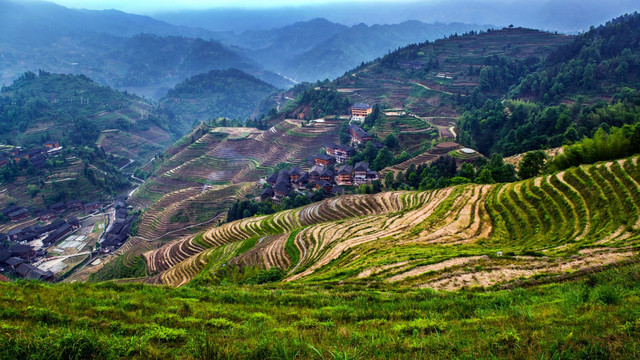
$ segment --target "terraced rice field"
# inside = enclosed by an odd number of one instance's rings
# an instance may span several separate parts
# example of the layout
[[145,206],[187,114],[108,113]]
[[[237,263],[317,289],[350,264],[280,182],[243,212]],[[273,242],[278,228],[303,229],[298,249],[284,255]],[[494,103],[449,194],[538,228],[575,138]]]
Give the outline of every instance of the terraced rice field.
[[196,237],[189,237],[145,254],[150,272],[159,272],[157,283],[179,286],[188,282],[204,270],[211,271],[209,258],[215,253],[219,262],[221,250],[253,239],[256,245],[241,254],[225,258],[225,262],[267,268],[275,266],[287,270],[287,281],[323,281],[392,282],[411,286],[450,290],[473,286],[505,286],[515,282],[534,281],[595,269],[633,259],[640,235],[640,169],[637,157],[629,159],[570,169],[564,172],[515,183],[491,185],[467,185],[425,192],[394,192],[371,195],[344,196],[267,216],[249,218],[212,228]]

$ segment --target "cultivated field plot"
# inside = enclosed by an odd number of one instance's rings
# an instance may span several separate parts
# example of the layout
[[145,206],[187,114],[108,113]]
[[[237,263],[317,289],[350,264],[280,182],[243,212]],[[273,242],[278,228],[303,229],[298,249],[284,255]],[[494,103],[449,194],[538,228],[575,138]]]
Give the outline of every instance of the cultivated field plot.
[[[221,261],[264,268],[279,267],[287,271],[286,281],[310,282],[345,281],[360,283],[382,282],[447,290],[478,286],[508,286],[514,282],[537,281],[588,271],[631,260],[638,254],[635,249],[640,238],[640,169],[637,157],[629,159],[574,168],[558,173],[515,183],[491,185],[467,185],[424,192],[394,192],[371,195],[344,196],[271,215],[244,219],[213,228],[199,235],[172,242],[165,247],[145,254],[148,271],[160,273],[150,281],[175,286],[186,284],[204,271],[216,271]],[[240,254],[228,246],[245,248]]]

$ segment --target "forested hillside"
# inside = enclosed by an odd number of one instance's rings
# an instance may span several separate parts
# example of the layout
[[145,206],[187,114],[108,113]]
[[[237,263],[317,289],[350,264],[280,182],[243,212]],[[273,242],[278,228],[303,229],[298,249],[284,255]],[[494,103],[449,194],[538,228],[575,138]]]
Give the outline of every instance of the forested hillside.
[[[24,74],[10,86],[1,88],[0,97],[0,142],[25,146],[38,146],[49,140],[58,140],[64,145],[89,145],[100,144],[104,136],[108,137],[111,141],[106,150],[135,158],[149,158],[179,136],[179,124],[169,122],[167,118],[158,114],[150,103],[136,96],[122,93],[96,83],[84,75],[61,75],[41,71],[37,74],[29,72]],[[101,137],[101,132],[107,129],[115,130]]]
[[116,11],[94,11],[69,9],[55,4],[42,2],[18,2],[2,0],[0,10],[0,42],[3,57],[0,66],[0,84],[9,84],[23,73],[28,71],[35,72],[39,69],[56,73],[83,74],[102,84],[148,97],[160,98],[171,88],[188,77],[215,69],[238,68],[279,87],[291,86],[291,82],[276,74],[265,70],[260,64],[212,39],[212,33],[207,31],[171,25],[148,17],[132,15]]
[[[584,136],[591,137],[598,128],[632,124],[639,121],[640,90],[640,14],[635,13],[617,18],[598,28],[593,28],[552,52],[534,72],[519,74],[520,81],[513,83],[507,96],[509,100],[503,102],[497,97],[487,99],[484,103],[477,102],[466,105],[471,110],[462,116],[458,124],[461,144],[478,148],[483,153],[499,152],[505,155],[510,155],[536,149],[557,147],[579,140]],[[480,73],[480,89],[493,89],[508,70],[502,65],[483,67]]]
[[194,122],[204,121],[221,117],[243,121],[254,115],[259,116],[258,109],[263,99],[277,90],[274,86],[236,69],[221,70],[213,70],[207,73],[194,76],[178,84],[160,100],[160,109],[168,115],[169,119],[174,120],[183,125],[183,130],[190,130]]

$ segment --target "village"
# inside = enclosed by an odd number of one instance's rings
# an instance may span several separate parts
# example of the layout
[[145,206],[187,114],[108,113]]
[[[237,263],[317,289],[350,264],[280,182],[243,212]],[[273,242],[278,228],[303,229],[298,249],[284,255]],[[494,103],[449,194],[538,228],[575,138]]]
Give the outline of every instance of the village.
[[261,201],[270,201],[276,204],[280,204],[282,199],[295,193],[310,196],[315,191],[322,191],[325,196],[337,196],[345,193],[345,187],[358,186],[366,184],[370,184],[379,179],[378,173],[370,169],[370,164],[363,161],[351,165],[347,164],[356,153],[358,148],[370,142],[379,149],[384,146],[379,142],[372,139],[374,138],[357,124],[362,122],[366,117],[372,113],[372,105],[358,102],[351,107],[350,124],[347,130],[350,138],[348,145],[330,143],[322,146],[324,153],[315,155],[307,159],[311,167],[307,172],[296,166],[274,172],[263,181],[264,187],[260,195]]
[[1,229],[8,229],[7,233],[0,233],[0,276],[35,280],[50,281],[59,280],[77,268],[95,260],[99,256],[110,253],[124,244],[128,238],[131,225],[138,215],[128,214],[125,196],[118,196],[113,203],[95,202],[85,203],[75,200],[53,204],[47,209],[31,209],[10,205],[0,210],[1,214],[11,222],[3,225]]

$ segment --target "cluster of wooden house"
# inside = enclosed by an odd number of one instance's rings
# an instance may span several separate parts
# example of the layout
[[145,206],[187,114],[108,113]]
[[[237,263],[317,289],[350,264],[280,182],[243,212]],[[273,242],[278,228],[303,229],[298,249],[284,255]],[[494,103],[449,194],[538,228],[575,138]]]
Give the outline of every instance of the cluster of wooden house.
[[[34,225],[18,229],[13,229],[7,234],[0,234],[0,238],[6,239],[0,249],[0,269],[13,273],[17,276],[22,278],[48,281],[53,279],[53,272],[39,269],[30,263],[32,261],[38,258],[46,255],[45,248],[50,246],[61,240],[66,236],[76,229],[80,228],[80,222],[74,215],[65,220],[61,220],[42,226],[38,225]],[[26,243],[45,236],[42,240],[43,245],[41,249],[37,251]]]
[[126,197],[120,196],[116,198],[114,205],[115,209],[115,217],[114,221],[110,226],[100,244],[103,252],[110,252],[116,250],[125,243],[129,236],[129,230],[133,222],[138,216],[137,214],[129,215],[127,214],[126,203]]
[[40,167],[44,165],[48,156],[53,156],[59,154],[62,150],[59,141],[47,141],[43,146],[29,150],[24,150],[19,147],[15,147],[6,152],[0,153],[0,166],[6,165],[12,161],[18,162],[23,159],[27,160],[35,167]]
[[14,222],[22,221],[32,216],[43,222],[48,222],[68,212],[73,212],[84,211],[88,213],[93,212],[102,208],[103,204],[102,202],[92,202],[84,203],[79,200],[72,200],[65,202],[59,202],[51,205],[46,209],[34,209],[31,211],[25,207],[19,207],[15,205],[11,205],[4,208],[0,211],[4,217],[9,219]]
[[[335,170],[326,165],[327,156],[317,156],[316,164],[308,171],[303,171],[298,167],[293,167],[287,170],[281,170],[270,175],[265,181],[271,186],[262,190],[261,197],[262,201],[270,199],[278,204],[282,198],[289,195],[293,192],[304,192],[304,190],[324,190],[325,194],[329,196],[344,194],[344,189],[340,186],[345,186],[367,184],[379,179],[377,172],[370,170],[368,162],[358,162],[353,166],[346,164],[340,166]],[[328,158],[333,160],[335,158],[329,156]]]
[[33,225],[21,228],[16,228],[11,230],[6,234],[0,234],[1,239],[6,239],[10,243],[25,244],[36,239],[41,238],[44,234],[48,234],[46,238],[43,239],[43,247],[49,246],[62,239],[62,238],[73,230],[79,228],[80,224],[78,219],[74,215],[64,220],[59,220],[46,225]]

